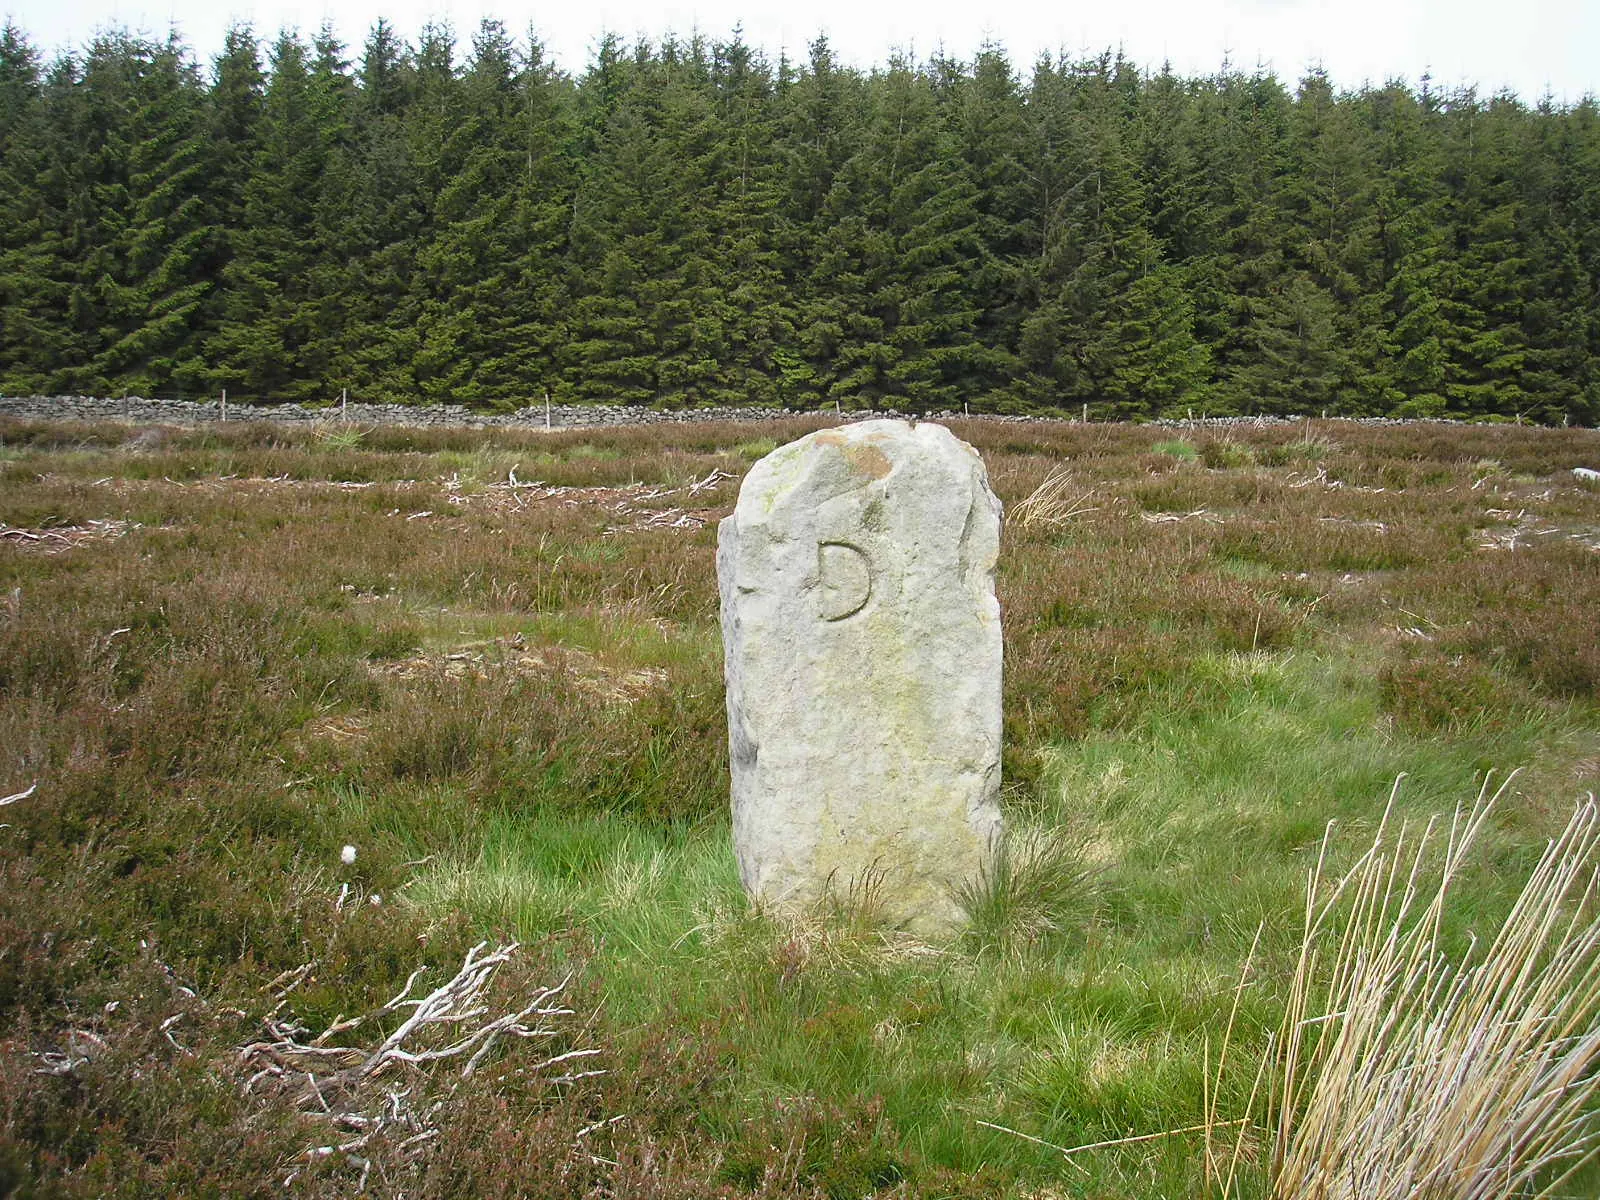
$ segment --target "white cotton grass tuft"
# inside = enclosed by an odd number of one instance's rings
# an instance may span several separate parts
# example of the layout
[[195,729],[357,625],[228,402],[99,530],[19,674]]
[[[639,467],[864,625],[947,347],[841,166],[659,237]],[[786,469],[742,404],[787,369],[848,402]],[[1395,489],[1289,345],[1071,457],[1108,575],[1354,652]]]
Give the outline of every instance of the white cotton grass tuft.
[[340,855],[341,862],[346,865],[350,865],[355,862],[357,855],[357,850],[355,846],[351,844],[345,844],[342,849]]

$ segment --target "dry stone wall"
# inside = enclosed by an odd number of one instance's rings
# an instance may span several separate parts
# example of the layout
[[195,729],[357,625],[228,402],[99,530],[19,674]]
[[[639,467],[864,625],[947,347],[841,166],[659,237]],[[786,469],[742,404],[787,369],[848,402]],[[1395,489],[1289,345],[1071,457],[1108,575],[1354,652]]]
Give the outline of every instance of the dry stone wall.
[[[545,428],[546,412],[543,404],[508,412],[492,412],[455,405],[350,404],[346,406],[252,405],[229,403],[226,419],[236,421],[297,423],[341,421],[367,425]],[[190,425],[222,420],[221,400],[30,395],[0,397],[0,415],[39,420],[107,420],[143,424]],[[787,410],[753,406],[713,407],[673,410],[621,405],[552,405],[548,415],[552,430],[713,421],[766,421],[798,416],[835,416],[835,410]],[[1300,417],[1205,417],[1154,421],[1153,425],[1177,428],[1274,425],[1300,423]],[[1041,415],[958,413],[949,411],[918,415],[923,420],[975,419],[1000,423],[1061,423],[1069,418]],[[850,421],[910,416],[891,409],[874,411],[845,411],[838,416]],[[1346,419],[1358,424],[1452,424],[1456,422],[1410,422],[1387,418]]]
[[[227,421],[297,424],[332,421],[368,425],[545,428],[547,412],[543,405],[507,412],[488,412],[457,405],[350,404],[326,406],[228,404]],[[0,414],[40,420],[112,420],[143,424],[196,424],[223,420],[221,399],[204,401],[136,397],[30,396],[0,398]],[[552,405],[548,413],[550,428],[584,428],[717,420],[768,420],[795,414],[769,408],[731,407],[668,411],[626,406]]]

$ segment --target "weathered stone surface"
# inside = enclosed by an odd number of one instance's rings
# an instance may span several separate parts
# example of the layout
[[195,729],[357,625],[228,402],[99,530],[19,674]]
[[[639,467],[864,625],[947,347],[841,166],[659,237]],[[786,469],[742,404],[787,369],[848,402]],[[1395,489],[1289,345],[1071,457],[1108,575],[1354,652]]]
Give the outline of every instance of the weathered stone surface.
[[725,647],[735,850],[746,889],[765,908],[793,912],[828,898],[864,898],[885,921],[918,934],[937,934],[961,921],[957,890],[976,875],[999,832],[1002,641],[992,577],[998,550],[1000,510],[977,452],[937,424],[879,420],[816,432],[770,453],[749,471],[733,514],[720,524],[717,561]]

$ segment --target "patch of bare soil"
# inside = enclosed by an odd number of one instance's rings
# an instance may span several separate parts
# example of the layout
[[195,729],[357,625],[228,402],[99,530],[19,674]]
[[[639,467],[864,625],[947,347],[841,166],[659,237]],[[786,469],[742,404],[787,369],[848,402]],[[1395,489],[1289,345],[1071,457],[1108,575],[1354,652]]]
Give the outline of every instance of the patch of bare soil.
[[486,678],[507,672],[523,676],[546,676],[557,673],[565,674],[580,692],[603,703],[630,704],[667,680],[667,673],[662,668],[621,666],[605,662],[582,649],[552,644],[533,646],[519,634],[494,639],[490,642],[441,651],[423,651],[408,658],[374,665],[375,672],[396,679],[438,678]]

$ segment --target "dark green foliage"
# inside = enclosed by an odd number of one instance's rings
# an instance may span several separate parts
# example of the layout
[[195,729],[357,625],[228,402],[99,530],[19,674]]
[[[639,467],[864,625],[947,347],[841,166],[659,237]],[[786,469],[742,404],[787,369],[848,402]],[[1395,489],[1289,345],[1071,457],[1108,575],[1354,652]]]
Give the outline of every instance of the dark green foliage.
[[1291,90],[1271,74],[1224,68],[1205,79],[1143,73],[1120,56],[1045,57],[1020,76],[999,46],[863,71],[841,65],[820,36],[802,64],[773,63],[734,35],[630,44],[608,33],[580,76],[562,74],[538,43],[488,19],[468,38],[430,24],[413,41],[381,19],[357,53],[323,31],[308,44],[286,31],[264,49],[249,26],[235,26],[205,74],[182,46],[111,31],[48,65],[11,23],[0,33],[0,391],[230,393],[252,401],[359,399],[512,407],[551,398],[677,407],[711,404],[1056,411],[1142,419],[1185,412],[1493,417],[1591,425],[1600,415],[1600,123],[1592,98],[1568,108],[1394,84],[1343,93],[1318,69]]
[[60,268],[59,232],[47,199],[52,150],[47,126],[49,108],[38,56],[18,27],[8,21],[0,32],[0,331],[0,372],[14,387],[39,388],[47,366],[61,354],[64,338],[62,303],[64,287],[54,276]]

